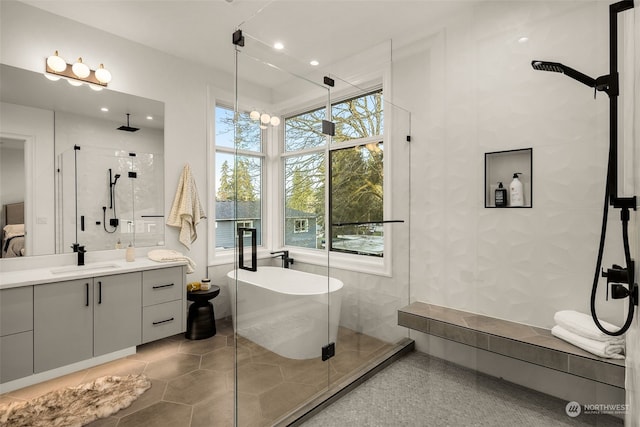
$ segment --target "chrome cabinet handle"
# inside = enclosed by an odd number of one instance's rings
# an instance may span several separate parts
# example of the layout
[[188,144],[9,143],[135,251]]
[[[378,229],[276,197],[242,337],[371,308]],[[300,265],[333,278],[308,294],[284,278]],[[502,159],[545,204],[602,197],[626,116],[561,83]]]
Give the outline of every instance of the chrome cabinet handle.
[[164,323],[170,322],[174,320],[174,317],[172,317],[172,318],[156,322],[152,322],[152,323],[154,326],[157,325]]
[[98,282],[99,288],[99,293],[98,300],[98,304],[101,304],[102,302],[102,282],[100,281]]
[[159,289],[169,287],[175,286],[174,285],[172,282],[171,284],[161,285],[157,285],[152,287],[152,289]]

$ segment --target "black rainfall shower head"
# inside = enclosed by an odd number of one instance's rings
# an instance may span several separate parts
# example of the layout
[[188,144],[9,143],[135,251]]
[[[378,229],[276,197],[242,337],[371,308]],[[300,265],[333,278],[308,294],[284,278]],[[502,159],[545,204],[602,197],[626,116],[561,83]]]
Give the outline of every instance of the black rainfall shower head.
[[596,87],[596,80],[572,68],[556,62],[533,60],[531,64],[534,70],[546,71],[562,73],[590,87]]
[[117,128],[117,130],[120,130],[130,132],[134,132],[139,130],[139,128],[131,127],[129,121],[130,114],[128,113],[126,114],[127,118],[127,124],[126,126],[124,125]]

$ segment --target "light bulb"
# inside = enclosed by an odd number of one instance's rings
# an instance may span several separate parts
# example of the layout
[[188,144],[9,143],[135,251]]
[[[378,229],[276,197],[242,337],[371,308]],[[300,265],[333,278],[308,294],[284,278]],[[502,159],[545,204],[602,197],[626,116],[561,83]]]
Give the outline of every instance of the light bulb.
[[53,71],[60,72],[64,71],[66,69],[67,65],[64,59],[63,59],[58,55],[58,51],[56,49],[55,53],[47,58],[47,64]]
[[90,71],[89,67],[82,62],[82,58],[80,57],[77,62],[73,64],[72,69],[73,73],[77,76],[81,78],[85,78],[89,76],[90,75]]
[[250,116],[249,114],[251,120],[259,120],[260,118],[260,114],[259,112],[254,110],[250,112]]
[[274,127],[279,125],[280,124],[280,120],[279,117],[275,116],[272,116],[270,122],[273,127],[274,125]]
[[271,118],[270,114],[264,113],[260,116],[260,120],[263,124],[267,124],[270,122]]
[[98,81],[105,84],[109,83],[111,81],[112,77],[111,73],[106,69],[105,69],[103,64],[100,64],[99,68],[95,71],[95,76]]

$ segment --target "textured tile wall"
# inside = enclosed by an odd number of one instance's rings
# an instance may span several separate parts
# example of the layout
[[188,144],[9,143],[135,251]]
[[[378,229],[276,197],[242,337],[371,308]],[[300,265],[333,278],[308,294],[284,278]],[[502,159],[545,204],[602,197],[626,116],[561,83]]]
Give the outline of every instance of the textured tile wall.
[[[423,120],[414,120],[427,137],[412,144],[412,181],[425,184],[412,192],[411,298],[547,328],[553,326],[553,313],[564,308],[588,312],[602,212],[608,140],[608,99],[600,94],[595,101],[591,89],[560,74],[532,71],[530,61],[540,59],[562,62],[595,77],[608,71],[608,6],[594,3],[551,2],[488,2],[453,24],[447,26],[429,48],[429,73],[441,79],[431,80],[424,90],[430,106]],[[484,152],[533,147],[533,209],[484,209]],[[604,265],[623,262],[618,213],[611,212]],[[599,317],[619,324],[623,319],[621,302],[598,302]],[[522,35],[530,38],[525,44],[517,42]]]

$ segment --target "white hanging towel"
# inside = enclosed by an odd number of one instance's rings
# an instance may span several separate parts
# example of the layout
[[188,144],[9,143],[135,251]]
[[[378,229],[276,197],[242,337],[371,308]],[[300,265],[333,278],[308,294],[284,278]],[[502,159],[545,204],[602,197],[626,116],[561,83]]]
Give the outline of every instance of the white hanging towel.
[[205,214],[200,203],[195,181],[191,173],[189,164],[186,164],[183,169],[175,196],[167,222],[168,226],[180,228],[179,240],[186,248],[190,250],[191,243],[197,239],[196,227],[201,219],[206,218]]

